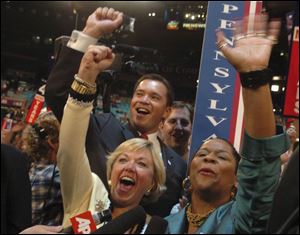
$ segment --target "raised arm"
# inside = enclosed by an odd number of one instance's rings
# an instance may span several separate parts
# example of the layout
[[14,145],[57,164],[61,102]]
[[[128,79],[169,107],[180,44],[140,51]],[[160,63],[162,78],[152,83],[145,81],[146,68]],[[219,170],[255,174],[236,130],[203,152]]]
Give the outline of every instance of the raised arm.
[[254,31],[248,33],[246,24],[247,20],[235,23],[235,43],[234,47],[230,47],[225,42],[224,35],[221,31],[217,33],[217,43],[221,51],[229,61],[236,69],[240,74],[241,81],[243,89],[243,98],[245,110],[244,112],[245,122],[245,131],[251,136],[257,138],[269,137],[275,135],[275,118],[274,118],[272,101],[269,86],[269,82],[273,75],[267,70],[273,44],[277,39],[279,33],[280,25],[280,21],[272,21],[268,24],[266,15],[255,16]]
[[89,45],[96,44],[98,39],[106,33],[111,33],[120,26],[123,20],[123,14],[111,8],[103,7],[105,8],[98,8],[89,16],[84,29],[83,32],[73,31],[70,41],[68,42],[68,46],[62,46],[62,49],[59,54],[55,65],[50,74],[47,82],[45,95],[47,104],[53,111],[60,122],[63,114],[63,109],[66,103],[72,82],[74,79],[74,74],[78,72],[80,62],[84,52],[85,52]]
[[92,109],[93,97],[95,94],[95,81],[99,73],[109,67],[113,61],[114,56],[109,48],[102,46],[90,46],[84,55],[81,62],[78,74],[72,84],[70,94],[65,107],[60,130],[59,143],[60,143],[57,156],[61,179],[61,187],[64,204],[64,220],[63,225],[66,226],[70,224],[69,219],[70,218],[87,210],[96,210],[96,204],[100,202],[101,205],[106,205],[103,209],[107,209],[108,201],[107,191],[102,181],[96,175],[92,173],[86,153],[85,145],[90,115]]
[[280,156],[288,147],[286,136],[283,133],[276,135],[275,122],[269,84],[272,78],[272,74],[268,71],[268,65],[272,47],[277,40],[280,26],[280,22],[276,21],[267,22],[267,15],[256,16],[252,32],[247,32],[247,18],[243,22],[239,22],[235,25],[234,34],[235,42],[233,47],[228,46],[225,42],[223,32],[217,32],[218,47],[239,73],[242,87],[244,104],[245,110],[244,114],[245,120],[245,134],[243,138],[243,147],[241,151],[242,160],[240,162],[237,175],[238,179],[238,191],[236,197],[234,210],[232,211],[235,233],[265,233],[267,221],[270,215],[271,206],[280,175]]

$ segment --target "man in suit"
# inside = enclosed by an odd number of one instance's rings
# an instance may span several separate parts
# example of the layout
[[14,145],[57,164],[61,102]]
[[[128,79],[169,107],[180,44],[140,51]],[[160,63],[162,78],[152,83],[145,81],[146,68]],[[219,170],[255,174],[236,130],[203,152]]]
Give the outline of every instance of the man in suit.
[[15,234],[20,232],[24,229],[31,226],[31,187],[29,179],[28,171],[29,167],[27,157],[22,153],[13,147],[7,145],[1,144],[1,234]]
[[166,145],[171,148],[177,153],[186,161],[188,161],[188,159],[190,140],[192,130],[193,116],[194,110],[193,112],[193,107],[189,104],[185,102],[181,101],[175,101],[172,106],[168,117],[164,120],[162,122],[159,129],[161,138]]
[[[98,175],[108,189],[106,173],[106,155],[111,152],[120,144],[126,140],[137,137],[147,135],[147,138],[153,142],[156,149],[160,152],[165,165],[167,178],[166,181],[167,191],[159,198],[158,202],[144,206],[147,212],[152,215],[158,215],[163,217],[168,215],[173,205],[177,203],[181,195],[182,188],[181,184],[186,175],[186,163],[172,150],[164,145],[157,135],[159,124],[163,117],[166,116],[172,104],[174,96],[172,89],[167,80],[158,74],[149,74],[141,77],[134,87],[134,92],[130,106],[130,118],[128,124],[123,125],[110,113],[98,115],[91,115],[86,141],[86,149],[92,171]],[[60,53],[57,61],[49,77],[46,88],[46,101],[53,111],[59,120],[61,120],[64,106],[66,102],[74,76],[78,71],[79,65],[83,55],[89,45],[97,43],[97,39],[105,33],[111,33],[120,26],[123,20],[123,14],[111,8],[104,8],[98,8],[94,13],[89,16],[83,32],[73,31],[72,35],[67,47],[63,47]],[[90,70],[85,70],[83,75],[88,78]],[[93,85],[96,81],[88,81]]]

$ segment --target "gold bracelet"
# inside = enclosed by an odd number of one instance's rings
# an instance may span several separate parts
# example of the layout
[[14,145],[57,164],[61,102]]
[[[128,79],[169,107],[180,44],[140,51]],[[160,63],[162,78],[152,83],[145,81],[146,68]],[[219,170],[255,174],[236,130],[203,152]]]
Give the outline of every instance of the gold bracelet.
[[77,80],[74,80],[71,86],[72,89],[76,92],[80,94],[87,95],[96,94],[96,86],[95,88],[91,88],[77,82]]
[[95,84],[88,83],[90,82],[85,81],[78,76],[78,74],[75,74],[74,77],[77,82],[89,88],[96,88],[96,84],[94,83]]

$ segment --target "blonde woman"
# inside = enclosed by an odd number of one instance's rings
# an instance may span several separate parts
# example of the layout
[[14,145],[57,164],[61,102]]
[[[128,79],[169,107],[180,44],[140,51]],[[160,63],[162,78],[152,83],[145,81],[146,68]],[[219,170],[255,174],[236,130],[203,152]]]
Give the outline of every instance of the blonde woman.
[[[164,183],[166,178],[164,164],[157,150],[151,142],[145,139],[137,138],[131,139],[124,142],[120,145],[108,156],[107,167],[107,177],[110,188],[108,192],[100,178],[91,171],[90,165],[86,154],[85,145],[87,132],[90,116],[93,106],[92,104],[95,93],[94,84],[83,81],[79,76],[97,76],[99,72],[108,67],[112,62],[114,56],[108,48],[101,46],[96,48],[90,47],[83,57],[79,72],[73,83],[69,98],[65,107],[61,125],[60,140],[60,145],[58,153],[58,164],[61,174],[61,182],[64,205],[64,227],[70,225],[69,217],[70,218],[87,210],[94,212],[99,211],[112,207],[112,219],[135,207],[142,202],[147,203],[157,199],[165,189]],[[94,56],[98,62],[92,61]],[[89,69],[85,70],[88,63]]]

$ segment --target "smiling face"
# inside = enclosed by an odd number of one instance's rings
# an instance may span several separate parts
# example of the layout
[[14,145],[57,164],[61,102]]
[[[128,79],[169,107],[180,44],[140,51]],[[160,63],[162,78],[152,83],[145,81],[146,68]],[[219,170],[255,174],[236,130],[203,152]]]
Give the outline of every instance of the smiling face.
[[170,147],[175,149],[180,148],[186,149],[187,147],[189,138],[191,134],[192,126],[190,114],[190,111],[185,107],[183,108],[173,108],[161,127],[161,131],[162,137],[165,143]]
[[233,186],[237,184],[236,175],[236,165],[237,163],[235,159],[230,145],[224,141],[219,139],[211,139],[203,144],[197,152],[194,157],[191,163],[190,172],[190,178],[193,190],[201,192],[207,192],[212,193],[221,197],[229,197]]
[[130,109],[131,117],[130,121],[132,126],[136,128],[139,132],[144,133],[152,133],[157,131],[159,124],[163,117],[167,112],[167,88],[162,82],[154,80],[146,79],[139,83],[135,91],[131,101]]
[[123,208],[126,207],[133,207],[138,205],[146,192],[153,186],[154,170],[154,164],[152,156],[150,151],[146,149],[141,149],[136,151],[130,151],[124,152],[118,156],[113,164],[111,172],[111,197],[115,206]]

